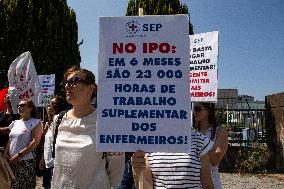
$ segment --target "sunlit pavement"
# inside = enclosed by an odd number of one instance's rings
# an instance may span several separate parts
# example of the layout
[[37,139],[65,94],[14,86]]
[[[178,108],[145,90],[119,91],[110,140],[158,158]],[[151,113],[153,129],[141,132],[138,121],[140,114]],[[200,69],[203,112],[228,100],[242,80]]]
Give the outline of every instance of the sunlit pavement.
[[237,174],[221,173],[221,175],[223,186],[224,189],[284,189],[284,174]]

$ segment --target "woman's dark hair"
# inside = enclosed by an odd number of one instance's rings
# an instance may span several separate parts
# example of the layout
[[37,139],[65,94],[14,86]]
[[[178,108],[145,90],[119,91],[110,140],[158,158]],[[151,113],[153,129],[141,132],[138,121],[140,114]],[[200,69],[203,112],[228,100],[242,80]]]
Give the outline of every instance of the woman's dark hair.
[[32,118],[36,118],[37,116],[37,109],[35,105],[31,99],[26,99],[21,101],[26,101],[29,108],[30,106],[32,108],[31,112],[31,116]]
[[[216,125],[215,110],[215,104],[213,103],[198,102],[208,111],[208,116],[209,122],[212,126],[211,136],[210,140],[213,140],[215,136],[216,132],[217,124]],[[200,123],[196,120],[194,116],[193,117],[193,128],[198,129],[196,130],[200,131]]]
[[11,108],[12,107],[10,99],[8,94],[7,93],[4,99],[4,103],[8,106],[7,107]]
[[79,73],[83,76],[82,80],[83,79],[88,82],[89,85],[93,84],[95,87],[93,91],[93,93],[91,99],[91,100],[95,98],[97,95],[97,88],[95,76],[91,71],[84,69],[83,69],[78,66],[73,66],[68,69],[67,70],[64,74],[64,81],[66,81],[69,75],[75,73]]
[[60,112],[65,111],[68,109],[68,105],[67,101],[61,96],[57,95],[55,96],[51,99],[55,99],[55,104],[54,108],[55,110],[55,114],[59,114]]

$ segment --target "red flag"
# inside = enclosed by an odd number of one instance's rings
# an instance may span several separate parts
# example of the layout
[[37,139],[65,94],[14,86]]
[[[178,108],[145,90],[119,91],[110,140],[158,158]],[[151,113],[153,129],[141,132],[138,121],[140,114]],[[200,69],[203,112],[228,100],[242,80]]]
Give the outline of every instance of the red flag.
[[0,112],[6,110],[7,108],[7,106],[4,102],[4,98],[5,100],[6,95],[8,92],[9,88],[5,88],[5,89],[0,90]]

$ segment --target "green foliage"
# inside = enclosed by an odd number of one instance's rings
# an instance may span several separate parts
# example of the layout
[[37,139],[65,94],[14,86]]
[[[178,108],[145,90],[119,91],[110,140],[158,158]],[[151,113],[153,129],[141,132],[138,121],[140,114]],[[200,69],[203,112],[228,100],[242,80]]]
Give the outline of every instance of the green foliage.
[[[63,72],[72,65],[79,65],[81,60],[79,49],[77,43],[78,29],[76,21],[76,15],[74,11],[68,7],[66,0],[51,0],[47,1],[43,0],[0,0],[0,72],[0,80],[1,78],[0,88],[3,88],[7,83],[7,70],[14,59],[22,53],[26,51],[30,51],[32,55],[38,74],[56,74],[56,87],[63,77]],[[61,87],[57,87],[57,90]]]
[[217,125],[222,125],[227,123],[227,118],[225,112],[221,111],[216,111],[215,114],[216,121]]
[[[144,14],[145,15],[164,15],[183,14],[188,14],[188,15],[190,19],[190,16],[188,8],[185,4],[181,4],[179,0],[133,0],[129,0],[127,10],[126,12],[126,16],[137,16],[139,8],[143,8]],[[189,34],[192,35],[193,33],[193,27],[191,23],[189,21]]]
[[237,155],[235,168],[237,172],[242,173],[247,173],[260,172],[265,171],[265,164],[270,154],[269,155],[269,151],[267,147],[261,144],[257,144],[250,148],[242,148],[240,149],[238,154]]

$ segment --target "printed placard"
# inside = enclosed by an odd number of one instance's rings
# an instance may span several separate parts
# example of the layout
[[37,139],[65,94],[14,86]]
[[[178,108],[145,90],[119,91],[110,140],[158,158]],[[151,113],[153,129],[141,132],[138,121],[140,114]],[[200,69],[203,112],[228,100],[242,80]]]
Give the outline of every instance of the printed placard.
[[99,79],[97,135],[97,151],[131,152],[138,150],[143,150],[149,152],[189,152],[191,136],[190,115],[190,98],[188,97],[189,85],[189,68],[188,64],[189,56],[188,19],[187,15],[177,15],[173,16],[154,16],[132,17],[104,17],[100,18],[100,38],[99,61]]
[[42,91],[41,95],[40,96],[38,104],[42,107],[46,107],[49,103],[54,95],[55,89],[55,74],[50,74],[52,75],[40,75],[38,76]]
[[217,102],[217,94],[218,84],[217,71],[218,49],[218,31],[212,31],[214,32],[203,33],[192,35],[190,35],[190,94],[192,102]]

